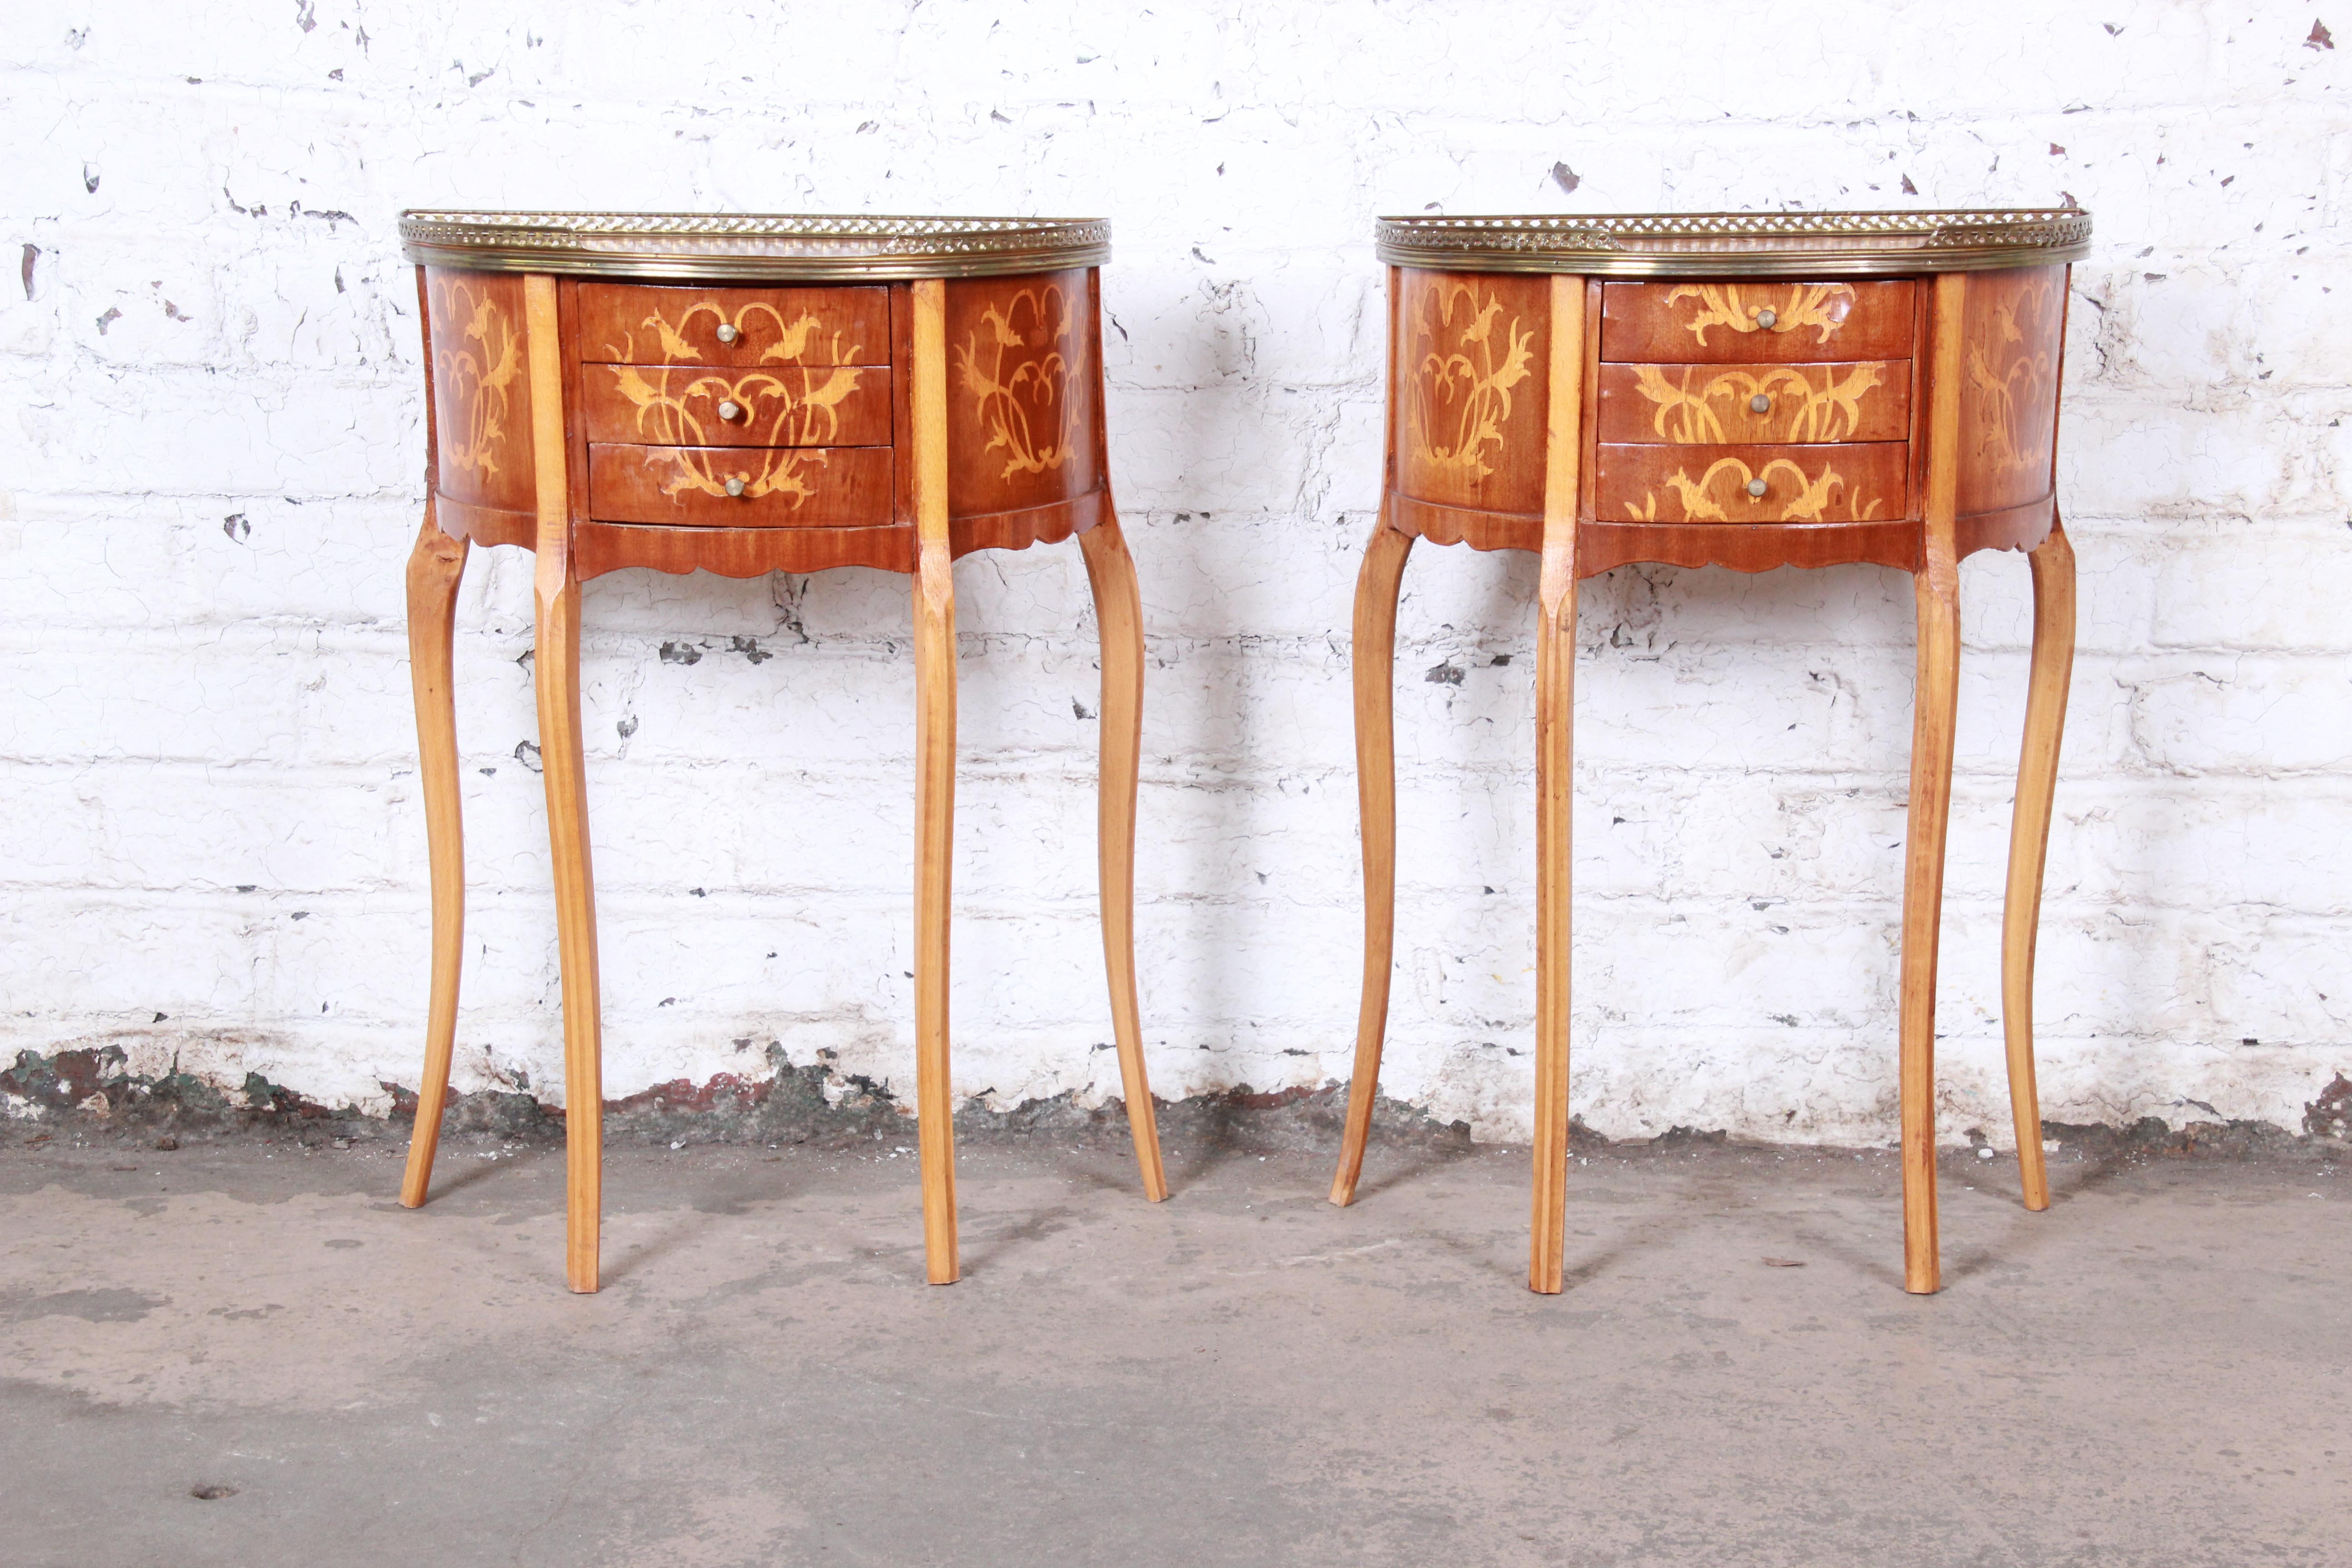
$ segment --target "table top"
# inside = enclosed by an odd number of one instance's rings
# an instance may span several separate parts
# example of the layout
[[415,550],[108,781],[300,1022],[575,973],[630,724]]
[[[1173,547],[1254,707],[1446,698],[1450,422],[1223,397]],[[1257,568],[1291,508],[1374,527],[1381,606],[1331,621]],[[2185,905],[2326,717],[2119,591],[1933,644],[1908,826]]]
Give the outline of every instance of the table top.
[[1010,275],[1100,266],[1109,256],[1109,225],[1101,219],[750,214],[523,212],[453,212],[410,210],[398,223],[405,258],[421,265],[483,271],[551,273],[576,276],[834,282]]
[[1922,211],[1409,216],[1381,218],[1377,226],[1378,256],[1391,265],[1446,270],[1629,277],[1809,277],[1892,275],[2019,268],[2070,262],[2087,255],[2092,225],[2087,211],[2065,208]]

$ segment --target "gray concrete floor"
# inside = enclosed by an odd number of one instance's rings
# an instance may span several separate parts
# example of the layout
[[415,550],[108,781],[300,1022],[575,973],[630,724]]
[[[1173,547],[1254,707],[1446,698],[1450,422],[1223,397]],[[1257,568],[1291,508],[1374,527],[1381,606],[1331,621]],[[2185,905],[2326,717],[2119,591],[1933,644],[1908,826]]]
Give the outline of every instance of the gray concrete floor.
[[561,1288],[561,1152],[457,1145],[430,1207],[396,1207],[397,1141],[338,1152],[236,1140],[166,1152],[70,1141],[1,1151],[0,1561],[11,1564],[548,1563],[1202,1564],[2227,1564],[2352,1563],[2352,1183],[2325,1161],[2061,1163],[2051,1212],[2022,1212],[2009,1160],[1946,1162],[1946,1292],[1919,1300],[1900,1291],[1897,1178],[1891,1156],[1710,1149],[1594,1157],[1573,1171],[1566,1294],[1544,1300],[1524,1290],[1525,1156],[1376,1152],[1357,1207],[1328,1207],[1326,1155],[1178,1149],[1171,1203],[1146,1205],[1118,1152],[1042,1139],[964,1151],[965,1281],[922,1285],[912,1155],[794,1148],[614,1149],[608,1163],[607,1288],[584,1299]]

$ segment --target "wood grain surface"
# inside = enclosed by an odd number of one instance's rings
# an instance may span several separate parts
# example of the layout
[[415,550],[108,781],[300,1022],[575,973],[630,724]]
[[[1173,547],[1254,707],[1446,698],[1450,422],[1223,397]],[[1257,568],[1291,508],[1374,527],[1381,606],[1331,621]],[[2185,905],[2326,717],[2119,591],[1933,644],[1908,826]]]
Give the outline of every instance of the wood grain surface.
[[[1597,448],[1599,515],[1608,521],[1729,523],[1816,522],[1900,520],[1906,512],[1907,446],[1898,441],[1847,445],[1792,446],[1674,446],[1602,444]],[[1763,495],[1751,494],[1750,484],[1761,480]]]
[[1904,360],[1780,365],[1645,364],[1603,363],[1598,366],[1598,439],[1603,443],[1754,444],[1906,441],[1909,434],[1911,364]]
[[1777,363],[1909,359],[1913,350],[1915,285],[1908,279],[1805,282],[1755,281],[1607,282],[1603,286],[1601,361],[1648,363]]
[[1955,509],[1963,516],[2012,508],[2053,495],[2067,268],[2062,266],[1970,276],[1958,377],[1959,462]]
[[[590,447],[590,510],[595,521],[685,526],[746,528],[814,528],[877,526],[889,521],[892,484],[890,452],[881,447],[772,449],[598,444]],[[730,497],[724,487],[731,479],[744,486],[744,494]]]
[[1099,353],[1092,271],[1077,270],[1009,278],[949,281],[945,285],[944,331],[949,359],[946,395],[947,505],[950,516],[978,515],[1049,504],[1096,490],[1102,482],[1097,440]]
[[583,367],[580,412],[589,442],[656,445],[761,447],[888,446],[893,438],[891,372],[887,366],[792,367],[744,370],[698,366],[655,367],[591,363]]
[[1444,273],[1400,269],[1391,395],[1396,406],[1395,464],[1400,491],[1408,497],[1479,510],[1538,515],[1543,510],[1547,381],[1552,321],[1549,279],[1542,277]]
[[[582,360],[650,365],[682,364],[739,368],[888,364],[888,291],[883,287],[782,288],[674,287],[633,283],[583,282],[578,288],[580,321],[576,338]],[[734,334],[731,342],[721,339],[722,329]]]
[[434,481],[439,493],[467,504],[525,514],[535,510],[531,379],[527,373],[527,330],[523,279],[509,274],[478,274],[420,268],[427,320],[433,421]]
[[2023,1203],[2028,1210],[2046,1210],[2050,1200],[2039,1108],[2033,1036],[2033,992],[2039,918],[2059,758],[2074,651],[2076,614],[2074,558],[2070,541],[2054,518],[2049,533],[2030,556],[2035,611],[2029,691],[2015,799],[2003,912],[2002,986],[2005,1047]]

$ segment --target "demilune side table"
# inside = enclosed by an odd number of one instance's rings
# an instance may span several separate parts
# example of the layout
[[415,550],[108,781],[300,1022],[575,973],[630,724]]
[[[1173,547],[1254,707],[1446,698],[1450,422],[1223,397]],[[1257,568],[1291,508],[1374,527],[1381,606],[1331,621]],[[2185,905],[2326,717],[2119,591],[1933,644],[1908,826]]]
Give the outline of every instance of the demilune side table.
[[407,575],[411,650],[431,864],[433,938],[426,1051],[402,1203],[425,1201],[450,1069],[459,981],[464,876],[452,682],[452,613],[470,543],[517,544],[535,550],[536,692],[553,863],[565,1041],[568,1282],[575,1291],[597,1289],[601,1184],[601,1048],[597,951],[584,788],[578,668],[580,582],[625,567],[745,576],[859,564],[911,575],[918,713],[915,1025],[923,1225],[929,1279],[958,1279],[947,984],[957,661],[951,560],[978,548],[1017,549],[1078,537],[1097,606],[1101,652],[1099,856],[1103,937],[1122,1089],[1146,1196],[1166,1196],[1139,1032],[1132,947],[1133,843],[1144,652],[1137,581],[1110,498],[1104,443],[1098,266],[1108,257],[1108,226],[1097,220],[410,211],[400,222],[405,257],[417,265],[427,374],[428,498]]
[[1388,443],[1382,503],[1360,575],[1352,644],[1367,924],[1358,1046],[1334,1204],[1351,1202],[1370,1128],[1392,962],[1395,823],[1391,691],[1395,616],[1402,569],[1414,540],[1538,552],[1537,1037],[1530,1289],[1561,1289],[1569,1129],[1570,740],[1577,582],[1622,563],[1717,564],[1746,572],[1872,562],[1915,574],[1918,652],[1898,990],[1906,1289],[1938,1289],[1932,1055],[1937,941],[1959,658],[1957,562],[1979,549],[2028,551],[2035,604],[2030,687],[2004,901],[2002,994],[2009,1077],[2025,1205],[2047,1207],[2030,1015],[2035,931],[2074,632],[2074,559],[2055,510],[2053,468],[2069,265],[2088,251],[2090,216],[2073,210],[1393,218],[1379,224],[1379,255],[1389,266]]

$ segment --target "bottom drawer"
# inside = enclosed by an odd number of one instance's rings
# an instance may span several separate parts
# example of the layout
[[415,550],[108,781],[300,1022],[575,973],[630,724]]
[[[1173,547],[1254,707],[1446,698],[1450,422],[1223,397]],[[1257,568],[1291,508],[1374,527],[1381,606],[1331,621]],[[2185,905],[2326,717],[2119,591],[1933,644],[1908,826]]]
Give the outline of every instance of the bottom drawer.
[[[589,512],[597,521],[689,526],[812,528],[874,526],[891,521],[893,489],[891,447],[773,448],[651,446],[592,443],[589,448]],[[730,494],[730,480],[740,493]]]
[[1596,512],[1599,520],[1741,523],[1883,521],[1906,516],[1907,442],[1783,446],[1760,445],[1675,446],[1601,444],[1595,474]]

